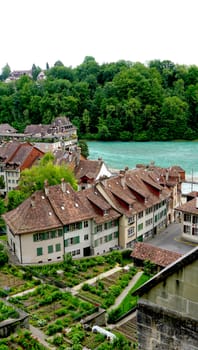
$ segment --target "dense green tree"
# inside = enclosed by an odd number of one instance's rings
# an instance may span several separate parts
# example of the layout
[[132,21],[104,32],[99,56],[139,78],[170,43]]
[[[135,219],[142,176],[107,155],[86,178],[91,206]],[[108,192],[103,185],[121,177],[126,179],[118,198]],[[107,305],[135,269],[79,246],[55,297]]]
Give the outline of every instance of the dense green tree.
[[0,74],[0,80],[4,81],[5,80],[8,78],[11,72],[10,66],[7,64],[2,68],[1,76]]
[[[178,138],[194,139],[198,137],[198,67],[179,65],[167,60],[162,61],[158,60],[150,61],[147,65],[125,61],[121,61],[99,65],[92,56],[86,56],[83,62],[75,68],[67,67],[60,61],[55,62],[53,67],[46,70],[47,79],[40,81],[34,80],[27,76],[23,76],[19,79],[8,83],[0,82],[0,123],[9,123],[22,132],[26,125],[43,123],[48,124],[52,122],[54,118],[61,114],[65,114],[78,127],[78,134],[80,138],[100,139],[105,140],[132,140],[136,141],[159,140],[168,140]],[[36,80],[38,66],[33,65]]]

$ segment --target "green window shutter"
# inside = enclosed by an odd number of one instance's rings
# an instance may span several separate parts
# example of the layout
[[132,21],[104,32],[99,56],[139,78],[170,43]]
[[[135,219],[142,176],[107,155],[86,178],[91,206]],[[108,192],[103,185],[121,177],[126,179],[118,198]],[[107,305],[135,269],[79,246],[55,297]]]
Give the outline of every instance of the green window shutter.
[[51,246],[48,246],[48,253],[53,253],[53,245],[49,245]]
[[61,244],[59,243],[57,244],[56,245],[56,252],[57,252],[61,251]]
[[78,244],[80,242],[80,238],[81,237],[78,236],[74,237],[74,241],[73,239],[74,243],[74,244]]
[[67,247],[68,247],[68,239],[64,240],[64,246]]
[[117,231],[115,232],[114,233],[114,238],[118,238],[118,231]]
[[43,255],[43,249],[44,248],[40,247],[38,248],[37,249],[37,256],[39,256]]
[[79,228],[82,229],[82,222],[79,223]]

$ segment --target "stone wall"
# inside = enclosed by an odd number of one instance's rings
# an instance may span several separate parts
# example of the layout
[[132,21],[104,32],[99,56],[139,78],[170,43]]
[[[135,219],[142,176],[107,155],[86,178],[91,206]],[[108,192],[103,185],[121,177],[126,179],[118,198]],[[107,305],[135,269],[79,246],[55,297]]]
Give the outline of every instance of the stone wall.
[[198,350],[198,318],[197,320],[186,317],[182,317],[179,313],[171,312],[165,308],[156,306],[156,305],[143,300],[139,302],[137,318],[139,350]]

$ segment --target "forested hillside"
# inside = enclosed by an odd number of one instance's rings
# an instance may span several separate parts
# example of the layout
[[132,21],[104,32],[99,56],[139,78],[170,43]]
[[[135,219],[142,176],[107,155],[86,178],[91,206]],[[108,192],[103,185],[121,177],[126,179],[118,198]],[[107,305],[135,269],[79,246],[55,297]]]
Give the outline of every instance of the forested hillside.
[[169,61],[162,61],[156,60],[149,62],[147,66],[140,63],[134,63],[126,61],[121,61],[99,65],[94,58],[89,56],[84,59],[83,63],[75,68],[66,67],[58,60],[52,68],[47,65],[45,72],[46,80],[38,81],[36,78],[41,69],[33,64],[33,79],[27,76],[23,76],[18,80],[6,83],[1,74],[0,89],[0,123],[8,123],[22,132],[27,124],[48,124],[56,117],[61,114],[67,115],[78,128],[78,134],[80,138],[107,140],[121,140],[125,141],[132,140],[136,141],[185,139],[190,140],[198,138],[198,67],[176,65]]

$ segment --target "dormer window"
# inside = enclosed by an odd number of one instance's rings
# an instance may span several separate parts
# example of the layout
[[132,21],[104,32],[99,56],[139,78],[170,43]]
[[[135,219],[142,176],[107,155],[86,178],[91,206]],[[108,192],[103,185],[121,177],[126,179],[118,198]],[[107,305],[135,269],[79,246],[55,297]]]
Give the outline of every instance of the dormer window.
[[109,214],[109,212],[106,208],[104,211],[103,209],[103,215],[105,216]]

